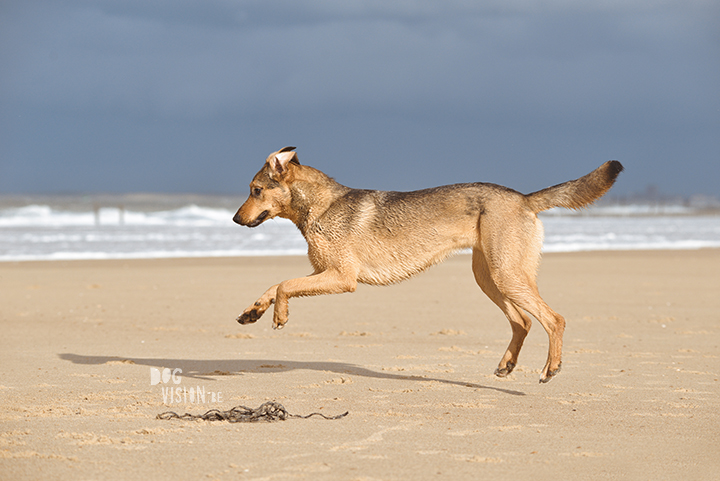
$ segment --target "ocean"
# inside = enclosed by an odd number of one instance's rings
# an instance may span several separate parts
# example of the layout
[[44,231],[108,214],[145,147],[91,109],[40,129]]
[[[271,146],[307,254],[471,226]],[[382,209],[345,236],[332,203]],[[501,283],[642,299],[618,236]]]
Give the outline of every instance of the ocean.
[[[0,198],[0,261],[68,260],[285,255],[303,255],[308,251],[304,240],[292,223],[283,219],[273,219],[254,229],[238,226],[232,222],[232,217],[244,198],[236,197],[134,194],[123,196],[60,196],[10,197]],[[720,214],[701,214],[683,206],[624,205],[595,207],[579,212],[556,209],[540,215],[545,227],[544,252],[563,252],[609,250],[692,249],[720,247]]]

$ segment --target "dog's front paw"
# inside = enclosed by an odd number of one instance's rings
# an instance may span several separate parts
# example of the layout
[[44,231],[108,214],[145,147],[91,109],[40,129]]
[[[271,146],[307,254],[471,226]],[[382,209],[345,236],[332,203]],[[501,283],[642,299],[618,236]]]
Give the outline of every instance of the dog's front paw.
[[257,309],[249,312],[245,312],[236,318],[237,322],[243,325],[248,324],[255,323],[261,316],[261,314],[258,314]]
[[237,318],[237,322],[244,325],[254,323],[259,319],[260,319],[266,310],[259,307],[256,302],[256,304],[247,309]]
[[276,308],[273,317],[273,329],[278,330],[284,328],[284,327],[288,320],[288,316],[286,315],[281,315],[278,311],[277,306]]
[[274,319],[273,324],[273,329],[278,330],[283,329],[286,323],[287,323],[287,319],[283,320]]

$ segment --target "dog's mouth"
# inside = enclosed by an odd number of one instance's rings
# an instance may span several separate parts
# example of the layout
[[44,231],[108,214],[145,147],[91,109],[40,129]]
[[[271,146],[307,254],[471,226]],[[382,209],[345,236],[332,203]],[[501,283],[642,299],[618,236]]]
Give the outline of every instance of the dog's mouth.
[[262,223],[267,219],[269,215],[269,211],[265,210],[253,221],[246,224],[243,225],[245,225],[252,228],[258,226]]

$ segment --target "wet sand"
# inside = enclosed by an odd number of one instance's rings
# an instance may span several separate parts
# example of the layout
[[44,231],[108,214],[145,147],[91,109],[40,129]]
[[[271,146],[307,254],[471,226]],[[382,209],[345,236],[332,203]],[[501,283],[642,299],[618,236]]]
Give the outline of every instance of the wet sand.
[[[381,480],[426,479],[713,479],[720,468],[720,250],[604,252],[545,255],[540,273],[540,290],[547,302],[567,318],[563,370],[550,384],[537,383],[547,352],[547,335],[536,321],[513,374],[502,380],[492,374],[510,338],[510,324],[473,282],[469,257],[462,254],[401,285],[381,288],[361,286],[356,293],[291,300],[289,324],[282,331],[272,331],[270,313],[253,325],[241,326],[233,319],[275,282],[309,273],[308,260],[298,257],[0,263],[0,479],[315,479]],[[267,401],[277,401],[293,414],[323,413],[330,416],[349,411],[348,417],[330,421],[317,417],[256,424],[155,419],[167,410],[196,413],[242,405],[254,408]],[[152,385],[151,371],[178,370],[174,379]]]

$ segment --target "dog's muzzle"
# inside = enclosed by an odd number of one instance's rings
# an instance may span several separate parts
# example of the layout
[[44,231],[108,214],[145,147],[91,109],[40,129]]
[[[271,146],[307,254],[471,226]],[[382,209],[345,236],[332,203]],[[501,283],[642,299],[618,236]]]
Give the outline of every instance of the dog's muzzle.
[[243,222],[238,213],[233,217],[233,221],[241,225],[249,227],[255,227],[259,225],[267,219],[269,215],[269,211],[265,210],[256,219],[250,222]]

